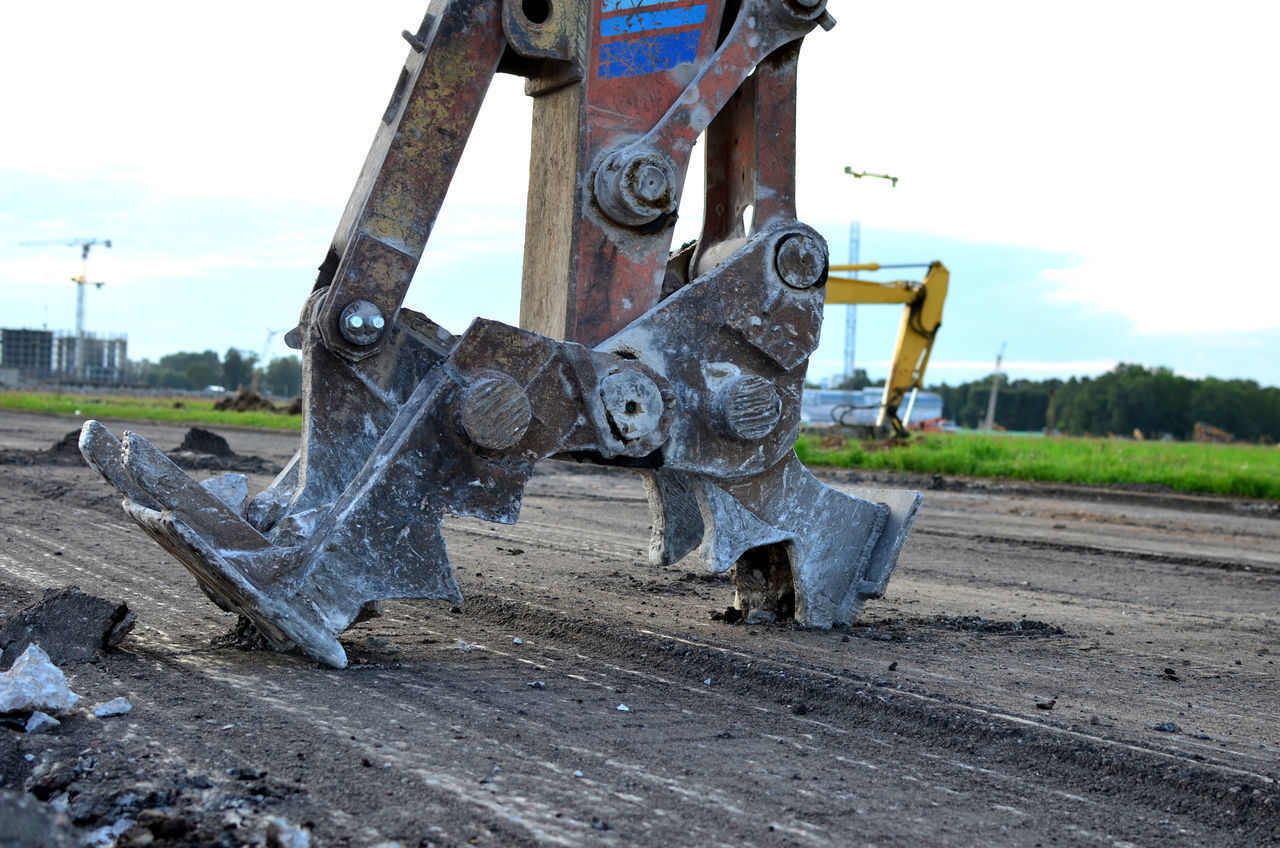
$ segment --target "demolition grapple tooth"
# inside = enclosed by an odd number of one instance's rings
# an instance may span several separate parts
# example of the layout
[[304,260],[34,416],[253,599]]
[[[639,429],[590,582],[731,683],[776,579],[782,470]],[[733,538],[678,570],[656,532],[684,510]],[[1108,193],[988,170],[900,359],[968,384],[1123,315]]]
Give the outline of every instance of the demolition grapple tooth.
[[700,545],[698,555],[709,573],[733,571],[737,590],[735,605],[746,614],[758,618],[794,617],[803,626],[825,628],[854,621],[867,599],[881,597],[923,499],[918,491],[858,489],[845,493],[822,484],[792,454],[762,475],[732,482],[666,470],[647,476],[653,520],[651,559],[656,565],[674,562]]
[[[697,550],[711,571],[735,570],[738,605],[757,617],[792,615],[818,628],[851,621],[866,599],[882,594],[921,502],[918,492],[836,491],[817,481],[794,456],[805,370],[818,341],[829,266],[825,240],[795,217],[795,95],[800,41],[817,26],[833,26],[824,0],[757,0],[689,7],[676,38],[635,34],[633,4],[562,1],[546,27],[498,0],[433,0],[290,341],[303,354],[303,435],[298,453],[267,489],[250,498],[242,477],[197,483],[135,433],[120,442],[96,422],[86,423],[80,445],[88,462],[125,495],[126,512],[189,569],[214,601],[249,618],[279,649],[295,646],[330,666],[346,664],[339,637],[370,605],[392,597],[461,600],[440,528],[446,513],[514,524],[533,466],[550,455],[636,469],[645,476],[653,519],[651,562],[669,564]],[[459,338],[402,305],[490,80],[499,69],[525,75],[535,100],[520,329],[481,318]],[[691,152],[700,135],[707,143],[705,214],[699,240],[671,254],[672,233]]]
[[[434,598],[462,602],[438,527],[448,503],[428,501],[448,489],[433,473],[430,457],[448,462],[447,453],[427,451],[427,468],[419,460],[438,427],[436,404],[457,387],[441,373],[421,383],[379,442],[374,455],[314,528],[315,534],[303,544],[279,547],[142,437],[127,432],[116,456],[112,456],[114,438],[95,422],[87,423],[81,442],[87,442],[96,467],[121,471],[111,482],[120,481],[150,507],[127,500],[126,512],[229,608],[249,618],[278,649],[293,646],[329,665],[346,666],[345,653],[336,637],[356,619],[366,602],[398,597]],[[420,498],[406,497],[416,480],[429,479],[431,491]]]
[[277,603],[272,591],[281,584],[280,561],[273,562],[262,554],[272,551],[270,542],[142,437],[128,432],[121,443],[96,421],[88,421],[82,430],[81,448],[95,468],[117,470],[123,475],[106,478],[126,494],[125,511],[137,524],[193,574],[201,588],[223,608],[247,616],[276,648],[284,651],[296,645],[323,662],[340,667],[345,665],[345,654],[335,638],[287,604]]
[[133,480],[125,470],[122,463],[122,444],[105,426],[94,420],[88,420],[82,427],[80,439],[78,443],[81,453],[89,465],[130,500],[137,505],[154,510],[159,508],[155,501]]

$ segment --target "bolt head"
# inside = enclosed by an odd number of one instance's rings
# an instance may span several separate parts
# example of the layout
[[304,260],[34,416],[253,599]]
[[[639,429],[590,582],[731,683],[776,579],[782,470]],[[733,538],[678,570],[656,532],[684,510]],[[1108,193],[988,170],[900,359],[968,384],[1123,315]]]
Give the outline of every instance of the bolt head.
[[776,269],[783,282],[795,289],[806,289],[826,280],[828,266],[828,251],[824,241],[807,233],[794,233],[785,237],[779,244],[775,260]]
[[609,375],[601,381],[600,392],[606,416],[617,436],[626,442],[638,439],[654,431],[660,422],[664,409],[663,401],[660,389],[650,377],[637,369],[625,369]]
[[825,0],[781,0],[780,4],[787,11],[801,20],[813,20],[825,11]]
[[596,171],[593,186],[596,202],[609,218],[620,224],[637,226],[649,223],[674,210],[676,206],[676,168],[665,155],[653,150],[636,150],[623,148],[608,155]]
[[368,300],[355,300],[345,306],[339,320],[339,330],[344,339],[353,345],[366,346],[375,343],[381,336],[385,323],[385,319],[377,306]]
[[634,169],[629,186],[636,196],[645,203],[657,207],[663,205],[670,190],[670,184],[667,176],[662,169],[650,162],[642,162]]
[[756,375],[741,375],[732,378],[718,389],[715,395],[715,407],[718,419],[727,432],[736,438],[748,441],[756,441],[764,438],[774,431],[781,416],[782,408],[781,399],[773,385],[768,380]]
[[532,419],[531,405],[525,392],[515,381],[506,375],[496,374],[478,379],[466,389],[458,415],[459,424],[470,440],[481,447],[492,450],[504,450],[517,444],[527,432]]

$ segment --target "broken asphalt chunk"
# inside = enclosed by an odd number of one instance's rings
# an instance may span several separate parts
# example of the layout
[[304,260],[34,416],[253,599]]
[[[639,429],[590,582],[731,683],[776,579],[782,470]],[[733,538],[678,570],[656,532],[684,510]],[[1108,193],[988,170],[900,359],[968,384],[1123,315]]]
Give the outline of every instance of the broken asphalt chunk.
[[29,734],[46,732],[50,731],[59,726],[61,722],[44,712],[38,710],[33,712],[26,722],[24,728],[25,732]]
[[123,602],[111,601],[83,593],[76,586],[46,591],[41,600],[10,617],[0,630],[0,667],[7,667],[31,644],[38,644],[54,665],[88,662],[96,658],[100,652],[118,645],[133,627],[136,617]]

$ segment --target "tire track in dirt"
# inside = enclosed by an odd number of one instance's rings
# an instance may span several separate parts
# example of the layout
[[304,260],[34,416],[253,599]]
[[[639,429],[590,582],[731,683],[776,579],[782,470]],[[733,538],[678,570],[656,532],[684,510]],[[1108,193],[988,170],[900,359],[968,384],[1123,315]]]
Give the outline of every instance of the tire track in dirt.
[[[507,627],[514,623],[551,643],[535,661],[482,645],[457,655],[487,654],[513,665],[533,663],[551,671],[558,661],[569,665],[560,675],[611,695],[618,678],[638,678],[658,691],[651,696],[668,708],[683,704],[691,715],[742,715],[743,706],[763,717],[753,732],[811,758],[831,750],[849,751],[854,726],[859,739],[895,738],[895,743],[872,742],[882,753],[866,752],[881,771],[894,770],[894,780],[946,787],[977,769],[987,780],[1017,794],[1023,804],[1060,803],[1067,797],[1112,799],[1087,804],[1146,805],[1149,798],[1126,790],[1134,773],[1159,772],[1172,755],[1121,745],[1119,754],[1106,751],[1105,741],[1064,734],[1072,742],[1053,741],[1061,730],[912,693],[876,694],[867,680],[854,680],[858,690],[832,692],[833,683],[844,689],[851,682],[817,669],[778,664],[736,651],[716,649],[656,631],[634,633],[536,611],[492,597],[479,597],[468,603],[468,616],[490,626]],[[509,735],[479,739],[501,749],[504,765],[544,801],[524,802],[524,793],[498,800],[475,796],[470,781],[478,778],[440,769],[441,753],[386,748],[405,738],[384,732],[369,740],[367,723],[330,706],[336,686],[369,713],[395,716],[400,723],[434,725],[442,718],[473,725],[502,718],[517,734],[547,734],[549,719],[513,721],[504,705],[491,703],[473,685],[486,682],[506,690],[512,683],[508,675],[468,667],[443,680],[435,674],[428,693],[404,677],[421,675],[423,664],[375,673],[373,686],[361,675],[292,667],[288,658],[249,658],[242,664],[234,653],[189,650],[169,628],[153,628],[148,634],[147,656],[159,655],[225,692],[219,696],[275,711],[300,724],[303,736],[320,733],[367,758],[383,759],[433,791],[453,798],[441,806],[464,802],[476,806],[510,834],[535,842],[559,844],[590,824],[584,815],[551,830],[556,811],[588,802],[617,822],[629,819],[623,801],[644,796],[621,790],[583,793],[583,784],[553,772],[547,777],[546,755],[526,753]],[[646,774],[645,768],[598,748],[565,745],[586,761],[658,787],[694,806],[667,810],[672,822],[706,818],[708,806],[731,813],[735,807],[715,791],[717,771],[694,782]],[[901,748],[916,747],[936,759],[940,739],[952,755],[943,757],[947,774],[923,766]],[[973,749],[994,743],[1006,749],[1000,768],[974,764]],[[1201,766],[1194,779],[1196,795],[1222,788],[1223,776]],[[1092,770],[1110,759],[1127,763],[1099,788]],[[789,822],[784,831],[798,840],[830,836],[826,831]],[[424,629],[408,619],[394,618],[387,624],[448,639],[456,630]],[[814,704],[805,715],[791,714],[771,701],[797,697]],[[1023,776],[1028,769],[1056,772],[1048,786],[1027,787]],[[712,691],[681,681],[692,673],[727,681]],[[1080,759],[1083,751],[1089,761],[1085,770],[1053,768],[1058,759]],[[1031,745],[1008,725],[1026,724],[1036,737]],[[1163,784],[1157,788],[1165,803],[1184,793]],[[1251,807],[1234,811],[1236,824],[1249,827]],[[699,836],[726,835],[721,820],[705,835],[696,827],[690,833]],[[157,604],[160,586],[149,593],[133,588]],[[668,642],[686,646],[679,660]],[[430,712],[421,707],[423,694],[430,694]],[[684,704],[688,697],[716,706]],[[1187,798],[1177,797],[1174,808],[1187,807]],[[38,571],[25,576],[47,579],[51,575]],[[750,833],[769,825],[757,821]],[[635,663],[637,651],[649,662]],[[732,843],[709,838],[705,844]]]
[[1003,545],[1031,549],[1083,555],[1099,555],[1125,558],[1134,561],[1163,563],[1229,571],[1249,571],[1261,575],[1280,576],[1280,564],[1273,563],[1271,557],[1249,557],[1247,562],[1237,558],[1222,558],[1200,555],[1187,555],[1145,551],[1136,547],[1130,548],[1111,545],[1073,543],[1032,539],[1014,535],[1004,535],[987,532],[978,533],[942,530],[926,527],[917,527],[912,532],[917,535]]

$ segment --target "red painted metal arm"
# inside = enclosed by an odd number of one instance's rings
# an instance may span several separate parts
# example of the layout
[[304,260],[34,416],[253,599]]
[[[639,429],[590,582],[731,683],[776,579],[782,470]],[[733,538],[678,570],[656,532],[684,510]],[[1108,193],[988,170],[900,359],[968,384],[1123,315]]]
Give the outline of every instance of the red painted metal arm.
[[[318,318],[327,347],[351,359],[361,359],[380,348],[404,298],[485,95],[507,43],[501,26],[502,0],[434,0],[417,35],[411,37],[412,52],[401,75],[337,231],[315,287],[330,287]],[[359,316],[361,327],[344,326],[344,313],[360,302],[373,305],[350,313]]]

